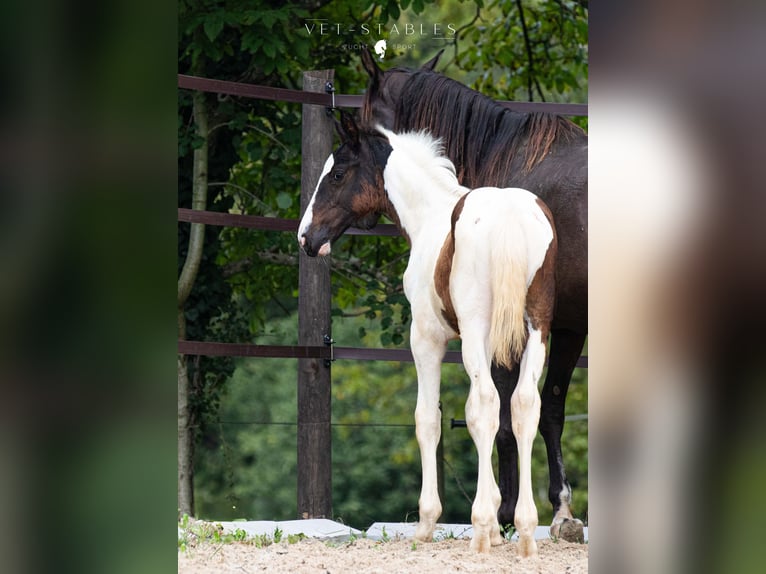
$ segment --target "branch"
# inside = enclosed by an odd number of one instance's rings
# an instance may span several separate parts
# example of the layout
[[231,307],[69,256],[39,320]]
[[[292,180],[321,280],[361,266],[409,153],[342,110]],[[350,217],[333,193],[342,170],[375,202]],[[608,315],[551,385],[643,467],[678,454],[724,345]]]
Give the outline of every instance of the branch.
[[475,14],[471,21],[462,26],[455,31],[454,38],[454,53],[452,61],[455,62],[457,61],[458,49],[458,44],[459,38],[462,32],[467,29],[473,26],[480,17],[480,8],[477,4]]
[[[297,266],[298,260],[295,255],[275,252],[264,251],[255,253],[257,260],[264,262],[288,266]],[[254,262],[252,257],[246,257],[239,260],[228,263],[222,266],[222,277],[229,278],[240,273],[246,272],[253,267]]]
[[540,95],[541,101],[546,102],[543,93],[534,73],[534,63],[533,54],[522,6],[521,0],[515,0],[519,13],[528,61],[529,70],[527,79],[529,100],[533,101],[533,94],[532,83],[533,81]]
[[208,130],[208,135],[210,135],[216,130],[220,128],[227,127],[232,123],[230,121],[228,122],[219,123]]
[[266,131],[252,124],[248,124],[244,127],[247,127],[265,136],[279,146],[288,153],[291,152],[290,148],[283,143],[278,140],[273,134]]
[[276,213],[270,205],[263,201],[247,189],[231,182],[210,182],[207,187],[229,187],[238,190],[252,199],[254,203],[263,207],[264,209],[263,214],[269,216],[273,215]]
[[[364,268],[359,260],[351,261],[340,259],[333,259],[333,265],[332,272],[352,283],[357,282],[366,286],[370,279],[374,279],[382,286],[381,293],[397,292],[400,288],[391,284],[388,276],[379,269],[374,272]],[[245,257],[236,261],[230,262],[222,266],[222,276],[227,279],[250,270],[257,262],[261,262],[294,267],[298,265],[298,258],[296,254],[273,251],[258,251],[251,257]]]

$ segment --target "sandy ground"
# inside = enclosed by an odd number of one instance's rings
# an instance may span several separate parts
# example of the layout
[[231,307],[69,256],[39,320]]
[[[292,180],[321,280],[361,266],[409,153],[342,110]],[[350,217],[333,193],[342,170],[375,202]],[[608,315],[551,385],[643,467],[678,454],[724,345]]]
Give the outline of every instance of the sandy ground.
[[178,551],[178,572],[185,574],[274,572],[295,574],[390,573],[444,574],[453,572],[468,573],[491,573],[510,572],[514,574],[540,573],[563,574],[587,573],[588,569],[588,545],[548,540],[538,541],[539,552],[537,557],[522,559],[517,554],[515,541],[492,548],[488,554],[476,554],[470,550],[468,540],[451,539],[430,543],[415,543],[411,540],[398,540],[383,542],[366,539],[357,539],[349,542],[331,543],[313,539],[304,539],[292,545],[285,541],[260,548],[252,544],[204,542]]

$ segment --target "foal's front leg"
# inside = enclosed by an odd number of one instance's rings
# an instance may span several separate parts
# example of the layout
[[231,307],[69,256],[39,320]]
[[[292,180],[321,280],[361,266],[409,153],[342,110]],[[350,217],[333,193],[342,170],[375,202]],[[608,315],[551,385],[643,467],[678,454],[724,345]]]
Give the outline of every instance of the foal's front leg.
[[439,409],[439,402],[441,363],[446,349],[446,339],[435,329],[429,329],[428,325],[413,318],[411,330],[411,347],[417,371],[418,381],[418,394],[415,412],[416,435],[420,449],[422,469],[422,484],[419,505],[420,520],[415,533],[415,538],[422,541],[432,541],[436,523],[442,511],[438,490],[436,452],[441,432],[441,415]]

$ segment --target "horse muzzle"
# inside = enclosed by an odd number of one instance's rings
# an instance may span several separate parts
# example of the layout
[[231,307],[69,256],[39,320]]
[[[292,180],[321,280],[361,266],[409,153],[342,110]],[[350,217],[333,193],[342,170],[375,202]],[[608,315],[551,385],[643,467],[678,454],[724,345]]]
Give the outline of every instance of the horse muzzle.
[[329,240],[326,240],[320,243],[319,241],[312,241],[306,238],[308,237],[304,234],[299,237],[299,244],[307,255],[311,257],[324,256],[331,254],[331,244]]

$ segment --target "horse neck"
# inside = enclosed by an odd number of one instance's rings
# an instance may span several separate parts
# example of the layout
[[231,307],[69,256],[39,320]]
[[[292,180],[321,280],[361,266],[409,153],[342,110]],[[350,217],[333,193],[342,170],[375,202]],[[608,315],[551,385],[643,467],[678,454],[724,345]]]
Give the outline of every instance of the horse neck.
[[433,233],[438,229],[444,228],[449,229],[452,211],[458,200],[469,190],[459,185],[456,177],[449,177],[447,173],[439,173],[442,168],[430,169],[421,165],[404,151],[393,151],[384,170],[384,180],[389,200],[395,212],[395,218],[401,231],[409,238],[414,249],[423,233]]

